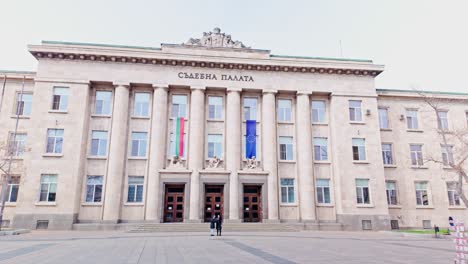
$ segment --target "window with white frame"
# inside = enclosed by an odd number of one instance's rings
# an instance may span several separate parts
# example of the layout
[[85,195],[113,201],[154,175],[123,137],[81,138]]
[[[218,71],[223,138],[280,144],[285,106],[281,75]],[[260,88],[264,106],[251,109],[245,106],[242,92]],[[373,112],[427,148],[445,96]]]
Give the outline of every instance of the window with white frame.
[[393,181],[386,181],[386,189],[387,201],[388,205],[397,205],[398,203],[397,196],[396,183]]
[[424,165],[422,149],[422,145],[420,144],[411,144],[410,147],[411,165],[416,166],[422,166]]
[[133,203],[136,202],[142,202],[143,200],[144,176],[129,176],[128,179],[128,189],[127,202]]
[[329,204],[331,203],[330,188],[330,180],[328,179],[317,179],[316,182],[316,186],[317,200],[319,204]]
[[147,148],[147,133],[145,132],[132,132],[131,152],[131,156],[134,157],[144,157],[146,156]]
[[64,130],[62,129],[48,129],[47,132],[47,143],[46,152],[49,153],[54,153],[58,154],[62,153],[63,138],[64,134]]
[[353,138],[352,140],[352,144],[353,160],[366,160],[365,140],[366,139],[360,138]]
[[416,204],[420,206],[427,206],[429,205],[429,201],[428,184],[427,182],[415,182],[416,200]]
[[253,98],[245,97],[243,100],[244,119],[245,120],[257,120],[257,98]]
[[380,108],[378,109],[379,117],[379,121],[380,129],[389,129],[389,125],[388,110],[387,108]]
[[187,97],[186,95],[173,95],[172,98],[172,110],[171,117],[174,118],[184,118],[186,117]]
[[417,129],[419,128],[418,123],[418,111],[416,110],[406,110],[406,114],[407,128],[410,129]]
[[140,117],[149,117],[150,101],[150,93],[144,92],[136,92],[134,95],[134,103],[133,116]]
[[438,121],[438,129],[443,130],[448,130],[448,111],[437,111]]
[[293,160],[293,137],[288,137],[280,136],[279,139],[280,159],[281,160],[289,160],[289,161]]
[[91,147],[91,153],[89,153],[93,156],[106,156],[107,154],[107,150],[108,132],[106,131],[97,131],[93,130],[92,132]]
[[394,163],[393,161],[392,144],[388,143],[382,143],[382,152],[383,164],[386,165],[391,165]]
[[448,145],[441,145],[442,153],[442,159],[444,166],[448,166],[452,164],[454,164],[453,147],[454,146]]
[[[19,191],[20,177],[18,176],[13,176],[10,178],[10,182],[8,183],[7,192],[7,197],[6,201],[12,203],[18,202],[17,201]],[[7,175],[3,176],[6,177],[6,176]]]
[[[176,156],[175,143],[175,133],[171,133],[170,136],[170,140],[169,153],[170,157],[172,157]],[[185,157],[185,155],[187,148],[187,133],[184,133],[183,142],[183,151],[182,155],[180,155],[181,158]]]
[[66,111],[67,109],[68,104],[69,88],[65,87],[54,87],[53,90],[53,99],[52,108],[53,110]]
[[357,203],[360,204],[370,204],[370,198],[369,183],[369,179],[356,179],[356,185]]
[[350,121],[354,121],[358,122],[362,121],[362,101],[358,100],[349,100],[349,115]]
[[40,188],[40,194],[39,201],[44,202],[55,202],[56,200],[57,184],[57,175],[53,174],[43,174],[41,175]]
[[93,112],[97,115],[109,115],[111,114],[111,110],[112,92],[110,91],[96,91],[95,106],[95,112]]
[[295,203],[294,183],[294,179],[282,178],[281,181],[281,202],[284,203]]
[[327,138],[321,137],[315,137],[313,138],[314,150],[314,160],[319,161],[329,160],[328,159],[328,149],[327,144],[328,146]]
[[18,93],[17,95],[16,110],[15,114],[21,116],[29,116],[31,113],[32,97],[33,95],[29,93],[22,93],[24,94]]
[[292,100],[288,99],[279,99],[278,102],[278,121],[281,122],[291,122],[292,120]]
[[325,121],[326,109],[326,105],[325,101],[319,100],[312,100],[311,104],[312,116],[312,122],[315,123],[324,123]]
[[447,188],[449,204],[451,206],[460,206],[461,204],[460,200],[460,196],[458,193],[458,182],[447,182]]
[[102,198],[103,176],[87,176],[86,195],[86,199],[85,197],[86,202],[92,203],[97,202],[102,202]]
[[223,156],[223,146],[222,142],[223,136],[220,134],[208,134],[207,140],[208,142],[208,158],[215,158],[213,157],[222,158]]
[[23,156],[25,149],[27,136],[26,133],[11,133],[10,135],[8,147],[8,155],[19,157]]
[[222,119],[223,113],[223,97],[219,96],[208,96],[208,118],[214,120],[218,120]]

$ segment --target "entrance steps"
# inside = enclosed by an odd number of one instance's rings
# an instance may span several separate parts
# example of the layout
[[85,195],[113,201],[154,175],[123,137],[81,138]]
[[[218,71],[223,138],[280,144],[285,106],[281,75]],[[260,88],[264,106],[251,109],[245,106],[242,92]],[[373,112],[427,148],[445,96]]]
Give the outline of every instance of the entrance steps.
[[[152,232],[208,232],[210,223],[144,223],[135,226],[134,228],[130,228],[127,232],[137,233]],[[278,223],[224,223],[223,226],[223,232],[291,232],[298,231],[301,229],[298,229],[293,225]]]

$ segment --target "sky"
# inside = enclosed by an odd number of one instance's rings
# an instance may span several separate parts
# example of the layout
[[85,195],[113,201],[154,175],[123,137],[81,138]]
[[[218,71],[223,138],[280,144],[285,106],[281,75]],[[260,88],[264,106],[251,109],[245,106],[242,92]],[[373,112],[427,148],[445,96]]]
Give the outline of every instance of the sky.
[[191,37],[200,38],[203,32],[211,31],[216,27],[252,48],[271,50],[271,54],[324,57],[371,59],[377,64],[385,65],[385,71],[376,78],[376,87],[390,89],[411,89],[462,92],[468,92],[468,14],[468,1],[464,0],[352,0],[300,1],[269,0],[204,0],[190,1],[168,0],[164,1],[136,0],[129,1],[113,0],[40,0],[0,0],[0,70],[36,70],[37,62],[27,51],[27,44],[38,44],[43,40],[48,40],[159,47],[161,43],[183,43]]

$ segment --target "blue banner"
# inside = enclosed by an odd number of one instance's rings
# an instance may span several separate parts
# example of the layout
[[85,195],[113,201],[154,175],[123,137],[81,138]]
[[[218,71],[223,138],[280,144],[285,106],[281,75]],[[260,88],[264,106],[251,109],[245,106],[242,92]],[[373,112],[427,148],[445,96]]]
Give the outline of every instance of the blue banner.
[[246,158],[249,158],[256,157],[256,120],[247,120],[246,123]]

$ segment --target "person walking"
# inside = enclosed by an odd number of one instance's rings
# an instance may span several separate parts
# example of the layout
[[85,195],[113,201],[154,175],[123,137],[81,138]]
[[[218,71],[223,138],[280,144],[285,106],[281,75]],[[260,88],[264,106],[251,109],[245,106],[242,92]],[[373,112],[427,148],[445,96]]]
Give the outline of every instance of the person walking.
[[218,215],[217,218],[216,224],[217,236],[221,236],[222,230],[222,219],[221,215]]
[[215,215],[213,215],[212,219],[210,221],[210,236],[214,236],[215,225],[216,225],[217,220]]

